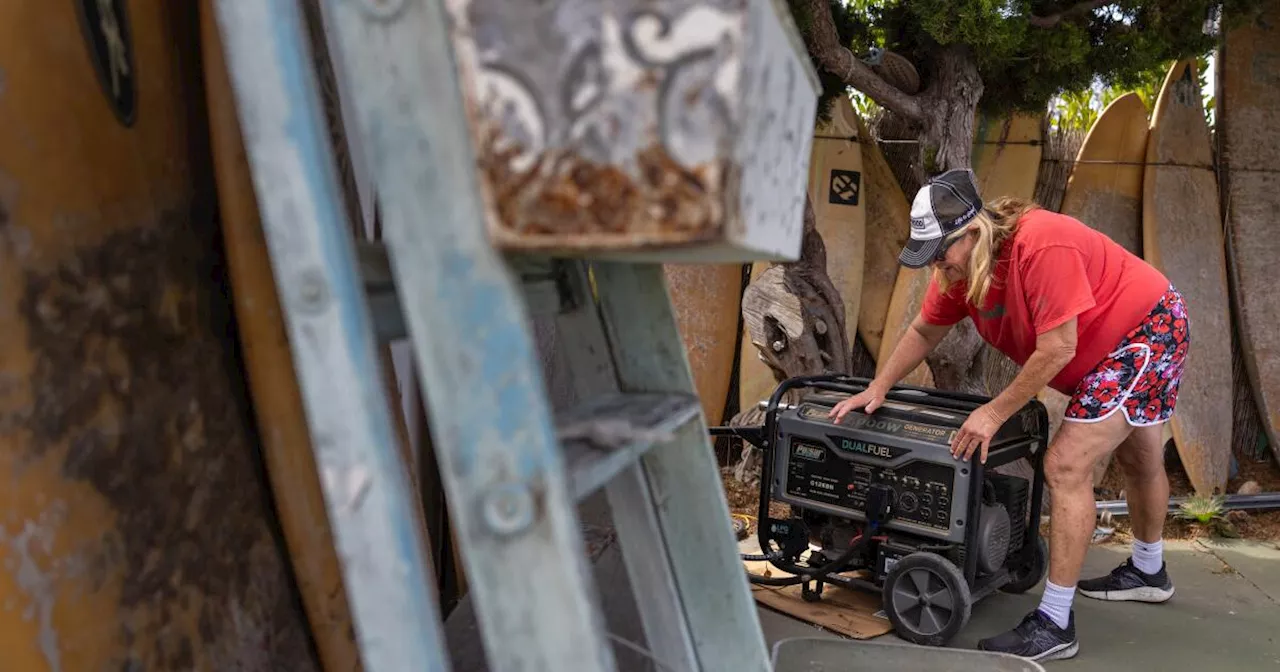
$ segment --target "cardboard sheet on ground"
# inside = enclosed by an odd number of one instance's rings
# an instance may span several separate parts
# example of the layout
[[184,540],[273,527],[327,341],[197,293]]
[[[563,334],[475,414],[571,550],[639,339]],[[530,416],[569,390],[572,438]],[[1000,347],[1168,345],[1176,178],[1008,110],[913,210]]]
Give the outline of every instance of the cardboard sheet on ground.
[[[882,610],[882,600],[878,594],[852,590],[830,585],[824,585],[821,601],[812,603],[802,600],[800,586],[775,587],[752,584],[751,588],[756,601],[765,606],[821,628],[855,639],[869,639],[889,633],[893,628]],[[743,563],[750,573],[780,577],[792,576],[764,562],[748,562]]]

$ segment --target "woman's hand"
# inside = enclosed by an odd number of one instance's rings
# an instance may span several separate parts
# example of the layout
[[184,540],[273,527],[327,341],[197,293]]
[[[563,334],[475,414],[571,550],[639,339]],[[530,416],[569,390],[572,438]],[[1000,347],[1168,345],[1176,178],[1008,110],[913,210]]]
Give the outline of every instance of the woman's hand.
[[865,413],[871,414],[884,403],[886,391],[874,382],[863,391],[838,403],[828,414],[828,418],[834,418],[836,423],[841,422],[846,414],[852,410],[863,409]]
[[991,440],[994,435],[1007,419],[1001,416],[992,403],[987,403],[973,411],[965,422],[952,438],[951,447],[952,456],[968,461],[976,450],[981,450],[979,454],[981,463],[985,464]]

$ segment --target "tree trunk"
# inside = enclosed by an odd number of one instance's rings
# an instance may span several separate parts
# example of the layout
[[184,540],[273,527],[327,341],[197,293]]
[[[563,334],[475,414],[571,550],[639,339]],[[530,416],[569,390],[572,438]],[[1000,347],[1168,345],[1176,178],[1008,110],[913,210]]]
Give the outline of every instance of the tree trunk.
[[921,94],[921,164],[928,176],[952,169],[970,169],[976,110],[984,89],[977,67],[967,47],[953,44],[938,51],[937,57],[930,65],[932,70],[929,85]]
[[[756,351],[771,370],[777,383],[791,377],[829,373],[851,374],[853,353],[846,329],[846,317],[842,298],[828,275],[825,244],[816,228],[815,214],[810,200],[806,197],[801,254],[797,262],[773,265],[747,286],[742,299],[743,324]],[[751,426],[763,424],[763,412],[754,407],[741,409],[730,419],[729,426]],[[744,447],[743,458],[737,468],[738,479],[745,480],[745,470],[752,467],[750,446]],[[783,401],[794,401],[800,390],[792,390]],[[752,356],[751,352],[744,348],[743,356]]]

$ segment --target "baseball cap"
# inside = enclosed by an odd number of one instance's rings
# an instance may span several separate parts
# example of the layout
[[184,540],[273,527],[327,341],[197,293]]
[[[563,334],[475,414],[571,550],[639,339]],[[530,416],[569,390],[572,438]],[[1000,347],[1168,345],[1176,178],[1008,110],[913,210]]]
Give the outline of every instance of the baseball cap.
[[911,222],[910,239],[900,255],[899,260],[902,265],[911,268],[920,268],[928,265],[938,254],[947,236],[970,222],[982,208],[982,201],[979,195],[974,174],[970,169],[957,169],[947,171],[933,178],[917,191],[910,212]]

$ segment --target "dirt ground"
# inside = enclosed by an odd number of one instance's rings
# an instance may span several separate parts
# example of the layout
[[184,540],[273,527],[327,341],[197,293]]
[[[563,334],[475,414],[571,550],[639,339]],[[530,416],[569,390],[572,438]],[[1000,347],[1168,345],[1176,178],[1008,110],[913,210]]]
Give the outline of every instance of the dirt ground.
[[[1237,476],[1228,482],[1227,493],[1236,493],[1245,482],[1252,481],[1258,483],[1261,493],[1280,492],[1280,466],[1268,451],[1266,459],[1257,460],[1250,456],[1237,456],[1239,468]],[[1232,511],[1227,517],[1241,538],[1255,541],[1280,542],[1280,511],[1266,511],[1256,512]],[[1171,515],[1165,526],[1165,538],[1186,540],[1213,536],[1210,531],[1199,525],[1187,522]],[[1186,496],[1194,493],[1182,466],[1173,458],[1166,466],[1169,476],[1172,496]],[[1120,499],[1123,492],[1123,479],[1116,469],[1110,469],[1106,475],[1100,488],[1100,499]],[[1118,518],[1114,520],[1115,541],[1127,542],[1131,540],[1127,518]]]

